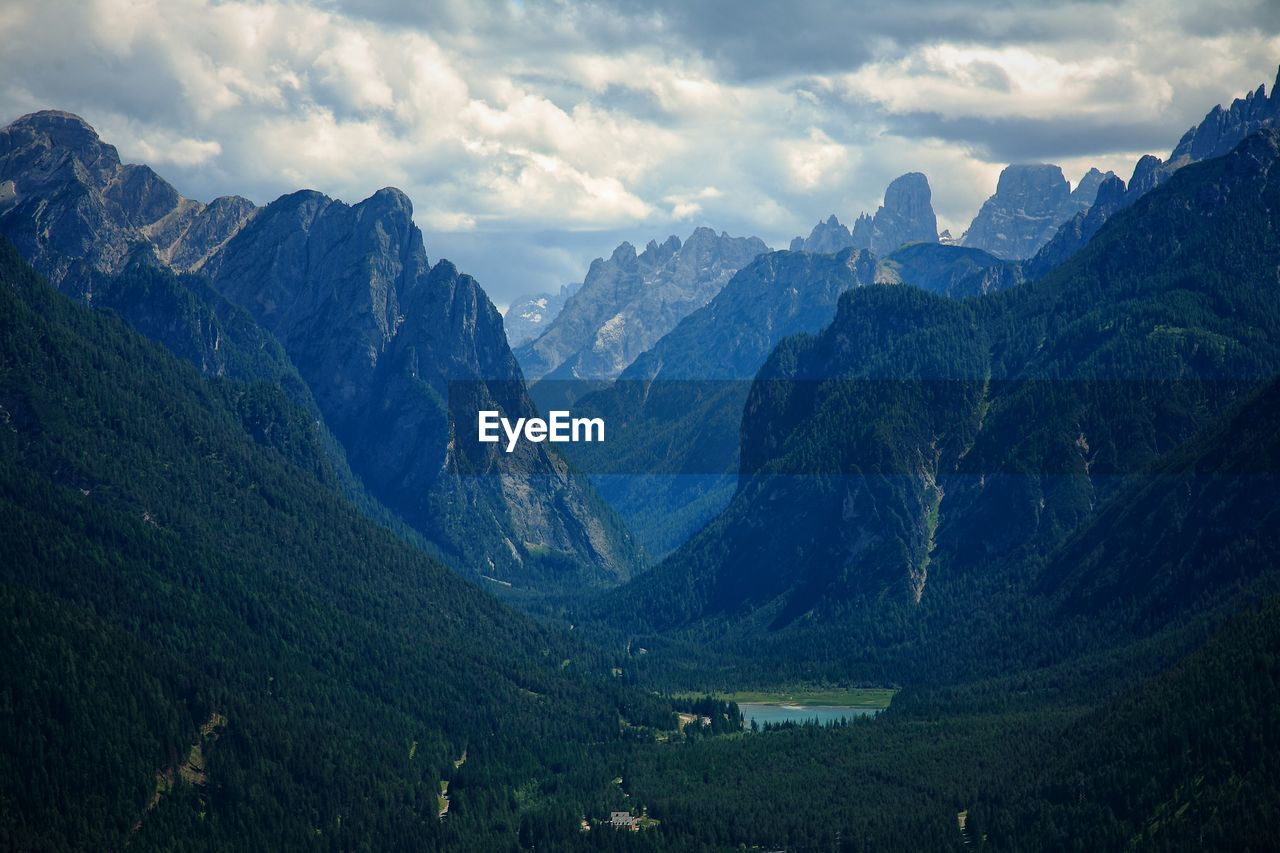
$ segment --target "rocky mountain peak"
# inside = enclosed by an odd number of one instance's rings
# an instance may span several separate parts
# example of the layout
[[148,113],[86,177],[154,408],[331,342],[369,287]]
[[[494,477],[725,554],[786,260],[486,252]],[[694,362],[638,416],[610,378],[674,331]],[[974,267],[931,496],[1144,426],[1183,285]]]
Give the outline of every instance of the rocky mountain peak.
[[835,214],[831,214],[825,221],[820,221],[815,225],[807,239],[798,236],[793,239],[789,247],[790,251],[803,251],[818,254],[832,254],[854,245],[853,237],[849,229],[841,223]]
[[115,147],[102,141],[88,121],[66,111],[48,110],[25,115],[0,130],[0,231],[12,239],[29,262],[65,291],[86,296],[92,289],[86,277],[90,272],[116,274],[136,259],[149,257],[182,271],[197,268],[253,215],[254,207],[243,199],[225,202],[213,209],[184,196],[146,165],[123,164]]
[[360,204],[371,209],[375,209],[384,214],[399,214],[411,219],[413,209],[412,202],[406,194],[398,188],[388,186],[378,190]]
[[904,244],[916,242],[936,242],[938,238],[936,217],[931,204],[931,192],[926,175],[912,171],[893,180],[885,190],[884,202],[873,216],[863,213],[858,216],[851,231],[833,214],[815,226],[807,239],[798,237],[792,240],[789,250],[825,254],[831,254],[853,247],[870,250],[878,254],[888,254]]
[[683,241],[673,235],[660,244],[652,240],[638,258],[628,242],[618,247],[608,260],[598,259],[593,262],[579,290],[537,339],[521,344],[516,353],[526,377],[533,379],[599,379],[616,377],[631,361],[690,313],[708,302],[733,274],[769,248],[757,238],[737,238],[700,226]]
[[1109,206],[1121,203],[1127,190],[1124,180],[1109,172],[1107,177],[1099,184],[1095,194],[1094,206]]
[[1163,178],[1162,167],[1165,163],[1159,157],[1148,154],[1143,156],[1137,161],[1129,182],[1129,188],[1139,195],[1144,194],[1154,188]]
[[908,172],[894,179],[887,187],[884,196],[884,207],[894,212],[913,213],[924,213],[924,208],[928,206],[931,213],[931,190],[926,176],[919,172]]
[[119,157],[115,147],[102,142],[95,129],[80,116],[62,110],[42,110],[22,116],[5,128],[5,132],[45,138],[49,145],[79,152],[90,151],[100,152],[118,163]]
[[[480,408],[499,408],[517,418],[533,411],[505,337],[502,318],[476,280],[443,259],[429,266],[421,231],[413,224],[411,203],[401,191],[388,187],[353,205],[310,191],[290,194],[267,206],[210,261],[207,270],[216,291],[246,310],[281,342],[368,490],[467,570],[516,577],[531,566],[523,543],[539,543],[578,562],[584,571],[604,577],[629,572],[634,556],[597,517],[582,489],[568,478],[560,460],[532,444],[517,454],[492,456],[454,436],[447,414],[458,393]],[[441,520],[463,507],[486,521],[465,534]],[[460,472],[493,476],[457,477]]]
[[514,348],[537,337],[559,314],[570,297],[581,287],[581,282],[561,287],[558,292],[542,292],[527,294],[513,299],[504,316],[504,327],[510,347]]
[[863,212],[855,219],[852,231],[852,245],[862,249],[871,249],[874,231],[874,221],[871,215]]
[[1058,201],[1058,196],[1069,194],[1070,189],[1060,167],[1053,164],[1011,164],[1003,170],[999,176],[996,193],[1004,199],[1019,203],[1024,207],[1036,203],[1040,198],[1040,192],[1047,192],[1049,197],[1046,201],[1052,203]]
[[637,257],[637,253],[635,248],[630,242],[624,241],[616,247],[610,257],[610,261],[616,263],[623,263],[631,261]]
[[882,255],[890,253],[903,245],[916,242],[936,242],[938,238],[936,217],[931,204],[931,192],[926,175],[918,172],[909,172],[897,178],[886,188],[883,205],[874,216],[871,249],[875,254]]
[[28,194],[33,188],[79,181],[101,191],[122,166],[116,147],[102,142],[93,128],[81,118],[68,112],[48,110],[25,115],[0,130],[0,179],[21,180],[20,193],[25,188]]
[[430,272],[443,278],[456,278],[461,274],[456,265],[451,261],[445,258],[442,258],[429,268]]
[[1034,257],[1023,264],[1025,277],[1033,280],[1041,277],[1066,260],[1092,238],[1111,215],[1126,204],[1126,186],[1124,181],[1109,171],[1102,179],[1093,195],[1093,203],[1078,211],[1060,227],[1048,243],[1041,247]]
[[1093,203],[1099,188],[1106,178],[1114,175],[1110,172],[1104,173],[1095,167],[1091,167],[1081,178],[1071,193],[1072,200],[1082,208],[1086,208]]
[[[645,251],[639,256],[643,264],[650,264],[661,263],[676,254],[681,248],[682,244],[680,239],[675,235],[671,235],[663,243],[659,244],[654,240],[650,240],[646,246]],[[700,234],[696,229],[690,240],[695,240]],[[704,231],[710,229],[699,229]]]
[[1251,133],[1264,127],[1272,127],[1280,123],[1280,73],[1269,98],[1264,85],[1234,101],[1225,109],[1220,105],[1215,105],[1198,125],[1187,131],[1174,149],[1166,165],[1175,168],[1188,162],[1196,162],[1226,154]]
[[1073,192],[1059,166],[1052,164],[1012,164],[1001,171],[995,194],[988,198],[960,241],[962,245],[982,249],[1004,259],[1029,259],[1048,242],[1062,225],[1091,204],[1099,186],[1107,176],[1096,169],[1090,169],[1081,179]]

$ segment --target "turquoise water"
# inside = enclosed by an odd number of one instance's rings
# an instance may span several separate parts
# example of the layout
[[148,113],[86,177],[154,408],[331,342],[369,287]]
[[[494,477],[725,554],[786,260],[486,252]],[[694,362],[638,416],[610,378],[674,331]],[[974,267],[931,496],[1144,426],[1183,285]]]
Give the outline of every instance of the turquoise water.
[[794,722],[798,724],[816,722],[823,724],[845,718],[851,719],[876,714],[876,709],[850,706],[813,706],[740,703],[739,707],[749,728],[753,718],[761,728],[766,723]]

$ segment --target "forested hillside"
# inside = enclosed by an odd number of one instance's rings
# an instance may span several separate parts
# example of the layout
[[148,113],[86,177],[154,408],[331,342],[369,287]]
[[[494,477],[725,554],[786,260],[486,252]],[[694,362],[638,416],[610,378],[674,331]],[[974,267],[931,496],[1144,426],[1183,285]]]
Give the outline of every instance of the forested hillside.
[[[1167,184],[1109,222],[1085,251],[1048,278],[1007,291],[958,303],[902,287],[863,287],[844,295],[836,321],[820,335],[794,338],[777,347],[756,382],[742,419],[742,478],[732,506],[703,532],[659,567],[607,598],[600,613],[634,614],[633,628],[677,629],[753,656],[775,647],[790,667],[807,655],[855,674],[884,677],[878,663],[886,653],[909,671],[926,627],[1009,612],[1037,582],[1040,567],[1083,523],[1120,509],[1113,501],[1128,482],[1248,397],[1256,384],[1280,371],[1280,311],[1276,308],[1280,186],[1280,137],[1269,130],[1249,139],[1229,157],[1181,169]],[[1129,526],[1115,526],[1101,562],[1122,551]],[[1250,529],[1265,527],[1266,515],[1244,512],[1231,520]]]
[[1272,598],[1232,620],[1209,643],[1166,672],[1140,680],[1131,676],[1096,679],[1099,671],[1119,671],[1127,660],[1151,659],[1152,646],[1125,651],[1101,668],[1082,666],[1054,669],[1039,677],[1016,676],[956,689],[910,691],[879,719],[826,728],[809,726],[739,738],[700,741],[682,749],[639,753],[627,770],[633,796],[648,802],[671,849],[740,849],[740,845],[806,850],[1136,850],[1268,850],[1280,827],[1280,806],[1275,795],[1280,669],[1275,653],[1280,629],[1280,599]]
[[[539,783],[591,743],[617,742],[621,722],[669,724],[670,706],[605,685],[606,662],[510,611],[364,516],[341,496],[312,419],[275,387],[207,378],[115,320],[57,295],[6,244],[0,247],[0,454],[0,605],[6,654],[0,668],[0,846],[10,849],[281,849],[312,845],[335,848],[432,847],[450,840],[490,850],[514,842],[522,818],[509,790]],[[180,771],[195,744],[201,745],[200,784]],[[440,780],[451,780],[449,818],[436,817]]]

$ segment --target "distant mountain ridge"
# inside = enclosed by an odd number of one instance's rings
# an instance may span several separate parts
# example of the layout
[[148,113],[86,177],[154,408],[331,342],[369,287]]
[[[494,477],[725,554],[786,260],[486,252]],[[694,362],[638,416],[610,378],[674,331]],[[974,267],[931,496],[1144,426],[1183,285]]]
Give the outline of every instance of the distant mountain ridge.
[[537,293],[521,295],[513,299],[504,315],[504,327],[509,345],[514,348],[537,337],[557,317],[569,298],[581,288],[581,282],[562,286],[557,293]]
[[1022,281],[1018,267],[976,249],[922,242],[905,245],[881,261],[867,250],[847,248],[837,253],[777,252],[764,255],[738,273],[708,304],[690,315],[631,364],[612,385],[596,391],[583,383],[545,381],[534,386],[534,394],[576,397],[575,413],[605,413],[613,427],[614,442],[606,446],[574,445],[567,451],[579,468],[591,475],[599,491],[620,513],[651,556],[663,556],[726,506],[736,486],[741,415],[752,380],[779,342],[790,335],[818,333],[833,318],[842,293],[878,283],[905,285],[959,298],[1001,289]]
[[814,227],[808,238],[795,237],[792,241],[789,250],[828,254],[838,252],[846,248],[867,249],[879,256],[884,256],[907,244],[919,242],[934,243],[939,241],[936,216],[932,207],[930,187],[926,176],[918,172],[910,172],[896,178],[886,187],[883,203],[873,216],[862,212],[855,221],[852,231],[840,223],[834,214]]
[[959,242],[964,246],[983,249],[1000,258],[1014,260],[1032,257],[1056,232],[1062,224],[1093,204],[1098,188],[1111,173],[1105,175],[1092,167],[1072,189],[1058,166],[1050,164],[1012,164],[1001,171],[995,194],[986,200]]
[[683,242],[673,235],[661,244],[651,241],[639,254],[629,242],[619,245],[608,259],[594,260],[580,288],[570,296],[562,310],[537,338],[525,343],[515,351],[527,379],[610,379],[619,375],[638,356],[693,311],[706,304],[736,272],[770,249],[756,237],[737,238],[700,226]]
[[943,295],[957,298],[988,293],[1014,286],[1024,279],[1020,265],[1000,259],[984,250],[943,243],[918,242],[906,245],[877,262],[876,282],[886,284],[905,284]]
[[1256,90],[1236,99],[1225,109],[1220,105],[1215,105],[1199,124],[1188,130],[1178,142],[1165,165],[1168,173],[1183,165],[1225,155],[1251,134],[1263,128],[1276,127],[1280,120],[1280,69],[1271,92],[1267,97],[1265,84],[1260,84]]
[[1041,277],[1071,256],[1087,243],[1111,215],[1131,205],[1187,164],[1226,155],[1248,135],[1262,129],[1280,126],[1280,70],[1270,96],[1266,95],[1265,84],[1233,101],[1228,109],[1216,104],[1200,122],[1182,136],[1167,160],[1147,154],[1138,160],[1128,184],[1113,175],[1108,178],[1091,207],[1074,215],[1027,265],[1026,271],[1029,278]]
[[[1280,372],[1280,308],[1274,285],[1280,254],[1280,131],[1262,130],[1226,156],[1189,167],[1107,223],[1085,249],[1044,279],[975,300],[949,301],[913,289],[878,286],[853,289],[842,296],[836,321],[818,335],[790,337],[776,348],[756,379],[742,418],[742,469],[737,493],[728,509],[664,562],[608,597],[602,608],[635,616],[639,630],[675,630],[760,654],[773,644],[824,659],[823,667],[869,655],[890,655],[927,619],[963,622],[967,598],[1026,588],[1044,558],[1090,524],[1101,507],[1123,512],[1126,505],[1109,503],[1125,486],[1124,476],[1169,457],[1196,432],[1213,431],[1252,388]],[[1158,580],[1171,613],[1233,592],[1236,575]],[[1079,588],[1091,587],[1072,560],[1052,564]],[[1107,558],[1094,554],[1091,566],[1105,572]],[[1271,475],[1272,454],[1255,460]],[[1125,613],[1123,595],[1107,605]],[[1193,560],[1177,571],[1198,571]]]

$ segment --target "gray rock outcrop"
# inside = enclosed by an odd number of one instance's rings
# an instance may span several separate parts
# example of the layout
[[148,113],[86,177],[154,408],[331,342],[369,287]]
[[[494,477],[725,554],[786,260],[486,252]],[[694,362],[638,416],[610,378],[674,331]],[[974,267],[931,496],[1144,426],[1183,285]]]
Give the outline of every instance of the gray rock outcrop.
[[937,221],[931,202],[931,191],[926,176],[916,171],[898,177],[885,189],[884,202],[873,216],[862,212],[855,221],[852,230],[841,224],[834,214],[814,227],[808,238],[795,237],[792,241],[789,250],[823,254],[833,254],[847,248],[867,249],[879,256],[884,256],[907,244],[919,242],[938,243]]
[[688,315],[708,303],[737,271],[769,249],[758,237],[738,238],[699,227],[684,242],[673,235],[661,244],[651,241],[640,254],[627,242],[617,247],[609,259],[594,260],[580,289],[570,297],[562,311],[538,338],[519,347],[515,352],[527,379],[609,379],[617,377],[630,363]]
[[1012,164],[1001,172],[995,193],[984,203],[960,241],[961,245],[982,249],[1000,258],[1016,260],[1030,258],[1051,239],[1064,222],[1091,205],[1097,189],[1106,176],[1097,169],[1089,169],[1073,191],[1058,166],[1051,164]]
[[546,292],[521,295],[513,300],[504,314],[504,327],[509,345],[514,348],[540,335],[560,313],[568,299],[581,287],[581,282],[562,286],[557,293]]

